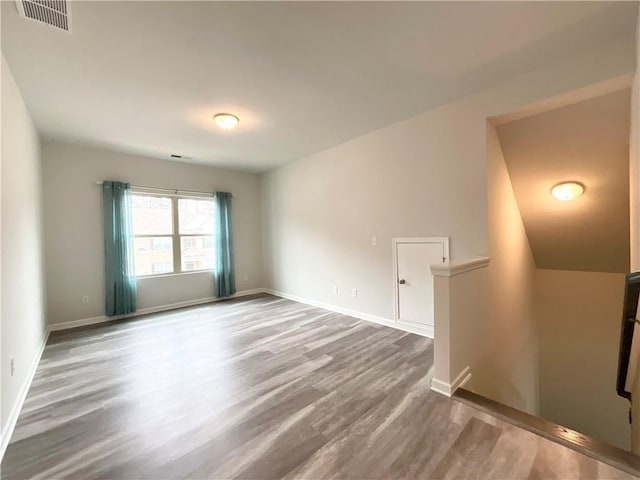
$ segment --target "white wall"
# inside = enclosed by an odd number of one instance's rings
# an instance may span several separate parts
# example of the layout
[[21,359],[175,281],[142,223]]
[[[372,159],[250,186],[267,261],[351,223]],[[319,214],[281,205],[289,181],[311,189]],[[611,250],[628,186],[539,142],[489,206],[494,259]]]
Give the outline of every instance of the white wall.
[[[541,100],[632,71],[634,67],[634,46],[630,43],[605,45],[600,49],[532,72],[480,93],[371,133],[267,173],[263,176],[264,236],[267,287],[307,299],[390,319],[393,315],[391,238],[396,237],[427,236],[450,236],[452,259],[488,255],[486,118],[523,109]],[[528,373],[520,369],[517,373],[527,375],[526,381],[512,380],[508,391],[495,392],[497,400],[532,409],[535,394]],[[532,354],[527,333],[520,339],[527,347],[523,360]],[[337,296],[330,292],[331,284],[341,288]],[[358,287],[359,298],[350,297],[350,290]],[[519,354],[514,349],[501,360],[506,363],[510,355]],[[371,246],[371,236],[377,236],[378,246]]]
[[536,273],[536,305],[539,330],[540,408],[541,416],[622,448],[630,449],[630,428],[627,415],[629,404],[624,398],[618,396],[615,389],[620,329],[620,319],[624,288],[624,274],[551,270],[538,269]]
[[476,373],[489,366],[485,360],[484,335],[484,327],[488,318],[489,285],[487,264],[490,259],[483,257],[469,261],[451,262],[431,267],[434,278],[435,342],[434,347],[434,372],[432,388],[437,391],[449,395],[462,385],[475,392],[482,393],[483,385],[479,383]]
[[[20,402],[22,394],[30,379],[31,370],[38,356],[46,333],[44,307],[41,180],[40,143],[35,129],[17,86],[3,56],[1,77],[2,83],[1,210],[2,244],[1,287],[2,304],[1,309],[1,420],[3,440],[7,441],[7,433],[17,414],[16,407]],[[15,374],[11,377],[10,358],[15,358]]]
[[[259,177],[254,174],[134,156],[100,149],[60,143],[44,143],[43,150],[45,235],[47,261],[46,265],[48,320],[49,324],[80,320],[104,315],[104,266],[101,207],[102,191],[95,181],[112,180],[126,181],[138,185],[194,191],[229,191],[235,194],[232,205],[234,236],[234,248],[238,292],[263,287]],[[138,309],[214,297],[212,272],[201,272],[142,279],[138,280]],[[81,304],[82,295],[89,295],[89,304]]]
[[[438,138],[453,138],[451,127],[465,115],[464,107],[450,109],[434,117],[400,123],[283,167],[265,176],[263,185],[265,210],[266,248],[265,256],[268,260],[268,285],[279,291],[392,319],[393,314],[391,241],[393,237],[422,237],[452,235],[452,251],[481,253],[485,250],[486,206],[474,200],[485,196],[485,185],[476,179],[484,176],[484,166],[471,162],[465,170],[456,171],[446,166],[447,160],[457,155],[453,144],[438,145]],[[337,297],[329,290],[335,283],[341,291]],[[359,298],[350,297],[351,288],[358,288]],[[378,246],[371,246],[371,236],[378,237]],[[431,141],[434,145],[428,153],[425,148]],[[459,193],[452,196],[453,184]],[[465,231],[473,232],[467,237]]]
[[[474,96],[441,107],[284,166],[265,174],[263,183],[265,239],[267,282],[274,289],[388,318],[392,317],[391,237],[449,235],[452,239],[452,257],[459,258],[487,254],[486,139],[486,117],[517,110],[536,101],[628,72],[633,68],[633,45],[619,44],[533,72]],[[356,286],[361,294],[357,300],[345,295],[332,296],[329,288],[335,283],[346,293]],[[378,236],[378,247],[371,247],[370,236]]]
[[518,206],[495,127],[487,123],[487,164],[489,249],[491,260],[489,267],[489,314],[481,333],[484,350],[474,372],[474,385],[479,385],[478,392],[490,398],[500,398],[504,403],[531,413],[537,413],[538,390],[538,358],[537,331],[534,307],[534,295],[536,266]]

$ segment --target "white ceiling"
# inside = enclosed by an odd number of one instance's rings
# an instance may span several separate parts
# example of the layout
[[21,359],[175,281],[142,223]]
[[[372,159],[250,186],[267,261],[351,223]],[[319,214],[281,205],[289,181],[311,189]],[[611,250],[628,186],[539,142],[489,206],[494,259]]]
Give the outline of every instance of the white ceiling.
[[[97,145],[166,159],[172,153],[193,157],[194,162],[259,171],[295,160],[408,117],[536,67],[620,37],[633,35],[638,2],[327,2],[97,2],[72,3],[72,35],[19,17],[14,2],[2,1],[2,48],[40,133],[46,138]],[[220,111],[236,113],[242,121],[236,131],[220,132],[210,118]]]
[[[535,261],[538,268],[566,270],[625,273],[629,271],[629,162],[630,90],[626,89],[502,125],[498,129],[499,138],[517,201]],[[549,189],[558,182],[576,180],[586,185],[585,194],[572,201],[562,203],[551,196]]]

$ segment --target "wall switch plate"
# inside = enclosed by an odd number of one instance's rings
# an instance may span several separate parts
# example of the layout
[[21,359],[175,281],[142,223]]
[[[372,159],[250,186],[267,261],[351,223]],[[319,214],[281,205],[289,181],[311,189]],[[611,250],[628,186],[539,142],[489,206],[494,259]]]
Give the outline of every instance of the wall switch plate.
[[358,292],[357,288],[353,288],[352,291],[352,296],[355,298],[359,297],[358,296]]
[[333,285],[331,290],[333,294],[337,295],[339,290],[338,287],[339,286]]
[[377,237],[371,237],[371,245],[373,246],[377,246],[378,242]]
[[88,295],[84,295],[81,300],[82,302],[82,304],[88,304],[89,302],[89,297]]

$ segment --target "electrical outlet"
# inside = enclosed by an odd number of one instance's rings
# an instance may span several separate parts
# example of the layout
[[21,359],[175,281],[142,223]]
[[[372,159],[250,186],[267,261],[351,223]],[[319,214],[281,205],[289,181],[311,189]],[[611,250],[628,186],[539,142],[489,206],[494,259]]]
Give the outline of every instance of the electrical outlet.
[[249,278],[248,275],[244,274],[246,275],[243,275],[242,279],[244,282],[248,282]]
[[378,241],[377,237],[371,237],[371,245],[373,246],[377,246],[378,242]]
[[89,297],[88,295],[84,295],[81,300],[82,302],[82,304],[88,304],[89,302]]
[[11,376],[14,376],[15,368],[15,360],[16,359],[12,358],[10,360],[10,370]]
[[355,298],[359,297],[358,296],[358,292],[357,288],[353,288],[352,291],[352,296]]
[[332,293],[336,295],[338,295],[339,291],[338,286],[334,285],[332,287]]

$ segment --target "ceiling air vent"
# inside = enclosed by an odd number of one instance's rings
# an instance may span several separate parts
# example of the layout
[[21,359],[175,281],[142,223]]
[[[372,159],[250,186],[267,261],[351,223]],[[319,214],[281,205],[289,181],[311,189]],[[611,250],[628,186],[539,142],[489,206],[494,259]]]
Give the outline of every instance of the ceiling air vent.
[[21,16],[70,32],[71,28],[70,6],[68,0],[16,0],[18,10]]

